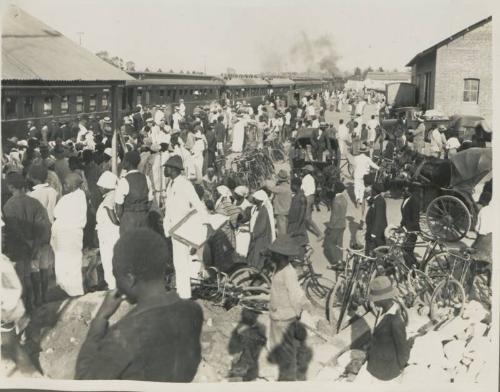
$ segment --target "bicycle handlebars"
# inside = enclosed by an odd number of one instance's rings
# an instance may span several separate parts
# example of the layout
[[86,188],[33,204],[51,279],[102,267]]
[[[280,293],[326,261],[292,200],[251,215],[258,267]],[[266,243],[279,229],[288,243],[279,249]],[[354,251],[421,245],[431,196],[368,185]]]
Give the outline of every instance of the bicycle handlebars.
[[378,259],[376,257],[368,256],[364,254],[357,250],[355,250],[351,248],[344,248],[337,245],[337,248],[344,250],[351,254],[353,254],[365,259],[370,260],[374,260]]

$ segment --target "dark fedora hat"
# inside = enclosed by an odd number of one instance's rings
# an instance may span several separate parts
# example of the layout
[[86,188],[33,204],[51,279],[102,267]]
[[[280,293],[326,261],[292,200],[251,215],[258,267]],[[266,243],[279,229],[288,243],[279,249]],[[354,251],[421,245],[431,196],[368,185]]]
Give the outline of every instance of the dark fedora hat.
[[170,157],[164,165],[165,166],[175,168],[182,171],[184,168],[181,156],[175,155],[171,157]]
[[277,236],[276,240],[268,247],[268,251],[291,257],[300,255],[300,250],[296,242],[291,239],[288,235]]

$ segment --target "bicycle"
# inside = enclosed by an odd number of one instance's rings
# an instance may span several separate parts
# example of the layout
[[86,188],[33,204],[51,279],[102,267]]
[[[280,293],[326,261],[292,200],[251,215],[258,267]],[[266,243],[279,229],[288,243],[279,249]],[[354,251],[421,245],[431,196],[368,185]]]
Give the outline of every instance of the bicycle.
[[398,235],[390,245],[380,246],[374,249],[374,254],[383,262],[383,267],[379,272],[391,278],[398,290],[398,294],[406,307],[412,307],[418,302],[424,305],[429,305],[431,297],[435,287],[431,279],[422,271],[417,268],[413,263],[408,266],[405,260],[404,253],[405,252],[404,243],[405,238]]
[[350,248],[346,249],[339,247],[338,248],[347,251],[347,257],[345,264],[344,271],[340,273],[334,287],[328,296],[326,311],[326,315],[330,324],[334,329],[337,334],[352,322],[355,317],[363,316],[357,313],[360,306],[364,307],[365,314],[375,308],[369,304],[368,297],[369,284],[376,274],[376,257],[372,257]]
[[[483,290],[479,290],[487,293],[481,297],[481,292],[478,293],[480,301],[491,308],[491,292],[490,279],[491,273],[488,269],[482,270],[479,265],[479,260],[475,260],[472,256],[474,249],[468,248],[461,253],[453,253],[453,260],[448,271],[441,281],[437,285],[431,298],[430,311],[430,316],[432,320],[437,321],[454,317],[458,317],[462,315],[466,297],[471,295],[473,289],[477,279],[479,279],[478,284],[483,286]],[[465,289],[467,287],[467,294]]]
[[339,170],[341,173],[342,171],[342,169],[346,168],[348,174],[350,179],[352,179],[354,174],[354,168],[352,164],[349,160],[348,158],[341,157],[340,161]]
[[195,279],[191,279],[193,290],[193,298],[200,298],[212,301],[217,305],[229,309],[235,306],[240,306],[258,313],[262,313],[268,310],[270,287],[265,278],[261,276],[259,280],[254,274],[252,282],[255,283],[260,282],[260,284],[255,286],[249,285],[250,281],[240,282],[232,280],[228,274],[220,271],[214,267],[209,267],[207,276],[201,276]]

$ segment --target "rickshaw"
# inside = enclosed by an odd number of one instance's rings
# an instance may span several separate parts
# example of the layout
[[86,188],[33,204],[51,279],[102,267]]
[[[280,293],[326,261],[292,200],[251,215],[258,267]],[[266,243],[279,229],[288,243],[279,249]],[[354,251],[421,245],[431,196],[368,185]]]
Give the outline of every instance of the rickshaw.
[[423,207],[425,211],[425,221],[430,232],[439,239],[449,242],[456,242],[465,237],[471,228],[475,226],[479,209],[473,198],[474,188],[480,183],[488,179],[492,173],[492,148],[482,148],[474,147],[459,152],[448,159],[442,159],[420,156],[414,161],[410,173],[407,178],[410,182],[421,187],[423,191]]

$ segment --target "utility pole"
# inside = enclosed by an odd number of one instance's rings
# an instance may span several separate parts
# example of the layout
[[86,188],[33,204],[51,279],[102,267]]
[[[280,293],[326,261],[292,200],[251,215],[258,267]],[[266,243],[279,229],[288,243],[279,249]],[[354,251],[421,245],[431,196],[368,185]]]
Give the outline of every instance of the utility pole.
[[206,64],[207,56],[205,55],[203,56],[204,60],[204,74],[206,74]]
[[84,34],[84,32],[79,32],[75,33],[79,36],[79,44],[81,47],[82,43],[82,37]]

